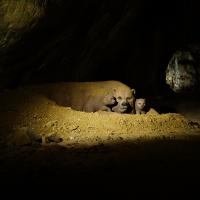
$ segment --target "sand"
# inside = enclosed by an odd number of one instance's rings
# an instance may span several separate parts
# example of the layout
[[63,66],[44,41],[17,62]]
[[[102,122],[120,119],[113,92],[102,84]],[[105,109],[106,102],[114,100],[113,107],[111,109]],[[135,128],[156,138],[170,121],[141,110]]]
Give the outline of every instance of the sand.
[[[42,177],[43,181],[51,179],[56,180],[62,177],[64,172],[65,175],[72,172],[77,174],[86,170],[91,172],[91,169],[100,170],[107,168],[112,168],[116,169],[116,163],[127,163],[126,158],[130,159],[139,157],[144,158],[149,152],[153,152],[162,157],[166,149],[159,153],[164,140],[164,147],[166,143],[170,144],[171,149],[167,146],[168,152],[176,151],[180,153],[175,147],[181,147],[174,141],[186,140],[200,135],[200,128],[199,124],[188,119],[183,115],[176,113],[170,113],[160,114],[153,109],[144,115],[111,113],[102,111],[93,113],[89,113],[72,110],[71,108],[59,106],[57,104],[41,94],[37,94],[30,91],[17,90],[15,91],[6,91],[1,94],[0,106],[0,129],[1,135],[0,139],[1,149],[1,160],[4,164],[1,167],[1,176],[6,176],[10,173],[12,177],[27,177],[40,182]],[[41,171],[45,166],[52,172],[45,172],[45,178],[41,175]],[[148,144],[159,141],[153,148]],[[141,147],[140,144],[146,145]],[[142,167],[139,164],[138,168]]]

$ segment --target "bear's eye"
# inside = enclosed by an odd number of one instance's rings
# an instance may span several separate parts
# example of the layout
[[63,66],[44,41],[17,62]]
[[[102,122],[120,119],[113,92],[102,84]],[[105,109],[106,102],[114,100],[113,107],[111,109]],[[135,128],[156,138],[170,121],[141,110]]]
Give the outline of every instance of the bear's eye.
[[120,96],[116,98],[119,100],[121,100],[123,98]]
[[132,100],[134,98],[132,97],[127,97],[126,99],[128,100]]

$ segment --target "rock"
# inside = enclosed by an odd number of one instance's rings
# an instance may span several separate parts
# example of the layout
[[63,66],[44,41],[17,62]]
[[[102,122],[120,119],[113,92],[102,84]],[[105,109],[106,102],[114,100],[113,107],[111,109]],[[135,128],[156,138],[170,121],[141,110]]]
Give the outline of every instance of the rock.
[[53,134],[45,138],[46,143],[51,143],[52,142],[59,143],[63,141],[63,139],[56,134]]
[[181,93],[191,91],[195,91],[198,86],[199,88],[198,84],[200,79],[200,70],[199,65],[194,57],[191,52],[192,51],[185,50],[182,50],[175,52],[170,60],[166,70],[166,82],[174,92],[179,93]]

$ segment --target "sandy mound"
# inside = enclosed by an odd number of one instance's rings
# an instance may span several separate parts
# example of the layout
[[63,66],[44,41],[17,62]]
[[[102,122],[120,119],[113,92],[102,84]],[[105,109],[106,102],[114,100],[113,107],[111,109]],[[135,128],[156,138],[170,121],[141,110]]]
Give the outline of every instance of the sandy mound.
[[1,101],[0,129],[1,127],[1,138],[7,138],[8,144],[21,145],[30,144],[34,142],[38,142],[43,145],[46,145],[53,142],[59,143],[61,145],[92,145],[102,143],[107,143],[124,140],[134,140],[143,137],[149,138],[156,137],[172,137],[187,136],[188,134],[193,134],[199,131],[199,125],[188,120],[181,115],[173,113],[163,114],[159,114],[152,109],[146,115],[140,115],[122,114],[105,112],[87,113],[73,110],[69,108],[56,105],[54,102],[41,95],[21,91],[7,92],[2,96]]
[[103,180],[108,177],[134,177],[138,173],[140,181],[142,175],[151,173],[155,174],[163,174],[163,170],[168,175],[182,174],[185,169],[195,175],[199,173],[199,166],[197,163],[199,156],[199,124],[188,120],[180,114],[171,113],[165,114],[158,114],[153,109],[144,115],[138,115],[111,113],[107,112],[86,113],[73,110],[69,108],[59,106],[44,96],[22,91],[13,91],[2,94],[0,100],[0,160],[1,164],[0,171],[0,178],[3,183],[42,183],[48,184],[65,183],[77,182],[76,176],[82,175],[88,178],[79,178],[78,182],[84,184],[87,179],[90,183],[99,182],[99,178]]

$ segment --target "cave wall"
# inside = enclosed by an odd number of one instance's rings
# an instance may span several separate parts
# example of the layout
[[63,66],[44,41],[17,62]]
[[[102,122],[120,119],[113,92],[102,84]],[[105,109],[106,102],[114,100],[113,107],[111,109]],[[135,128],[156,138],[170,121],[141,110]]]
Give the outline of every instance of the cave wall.
[[86,81],[116,79],[124,82],[135,88],[141,95],[149,93],[153,93],[157,94],[168,89],[165,83],[165,70],[170,58],[176,49],[181,48],[190,43],[199,43],[199,33],[197,25],[199,18],[198,5],[193,2],[185,0],[181,1],[153,1],[147,2],[143,0],[94,0],[77,1],[69,0],[0,0],[0,81],[1,87],[14,87],[25,84],[61,81]]

